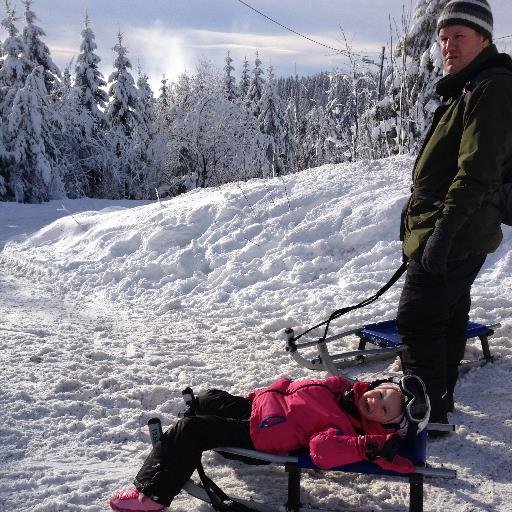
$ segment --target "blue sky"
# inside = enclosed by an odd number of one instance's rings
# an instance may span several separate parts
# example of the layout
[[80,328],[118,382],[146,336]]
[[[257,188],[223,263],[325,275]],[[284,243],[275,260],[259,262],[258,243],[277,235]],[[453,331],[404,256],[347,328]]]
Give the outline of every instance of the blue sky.
[[[272,64],[277,75],[290,75],[297,71],[300,76],[323,70],[331,70],[346,64],[346,60],[334,52],[311,43],[266,20],[236,0],[34,0],[33,8],[39,19],[38,23],[46,32],[45,42],[50,46],[54,60],[61,68],[78,54],[85,11],[89,13],[98,48],[97,52],[102,59],[102,70],[106,79],[112,70],[113,52],[117,32],[121,29],[134,70],[138,63],[150,77],[153,88],[157,89],[163,74],[172,79],[185,70],[194,71],[199,59],[204,56],[221,68],[228,49],[234,59],[235,73],[239,72],[245,55],[252,63],[257,49],[265,65]],[[389,18],[399,26],[404,3],[399,0],[253,0],[247,2],[269,16],[298,31],[329,46],[345,49],[341,29],[345,32],[355,51],[376,59],[381,47],[390,43]],[[495,37],[512,34],[512,13],[511,0],[492,0],[495,22]],[[21,0],[11,0],[20,16],[22,12]],[[502,40],[502,46],[510,50],[512,46],[512,38]],[[405,0],[406,10],[416,3]],[[4,17],[5,12],[2,1],[0,16]],[[0,39],[6,35],[0,31]]]

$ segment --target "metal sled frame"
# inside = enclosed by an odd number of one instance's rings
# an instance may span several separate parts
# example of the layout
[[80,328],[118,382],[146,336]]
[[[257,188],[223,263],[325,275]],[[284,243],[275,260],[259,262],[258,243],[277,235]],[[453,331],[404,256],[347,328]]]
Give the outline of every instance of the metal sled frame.
[[[370,462],[362,462],[339,467],[327,471],[336,471],[396,477],[408,480],[409,484],[409,512],[423,512],[423,485],[425,477],[444,478],[456,478],[456,471],[445,468],[436,468],[427,466],[425,462],[426,456],[426,432],[422,432],[414,444],[405,451],[414,456],[413,460],[418,459],[416,466],[416,473],[407,475],[385,470]],[[302,471],[307,470],[323,471],[315,467],[306,451],[295,456],[278,456],[261,452],[239,448],[223,447],[214,451],[227,453],[283,466],[288,476],[288,483],[287,500],[284,506],[287,512],[326,512],[325,509],[313,509],[310,505],[304,506],[300,504],[300,483]],[[250,500],[232,497],[238,502],[257,512],[282,512],[282,506],[273,506]],[[197,484],[191,480],[182,488],[191,495],[206,502],[210,503],[210,499],[202,486]]]
[[[405,348],[402,344],[397,332],[395,320],[391,320],[367,325],[361,328],[346,331],[330,337],[307,342],[297,343],[292,329],[286,329],[286,335],[287,339],[286,350],[298,365],[307,369],[325,371],[332,375],[341,375],[340,370],[367,362],[385,359],[399,355]],[[488,338],[494,334],[494,329],[501,324],[487,326],[469,321],[467,338],[479,338],[482,350],[482,357],[474,361],[461,363],[461,370],[467,370],[476,366],[481,366],[494,360],[490,352]],[[359,345],[357,350],[335,354],[329,352],[328,344],[334,341],[352,335],[359,337]],[[316,346],[318,354],[315,358],[307,360],[299,351]],[[379,348],[365,349],[369,342]]]

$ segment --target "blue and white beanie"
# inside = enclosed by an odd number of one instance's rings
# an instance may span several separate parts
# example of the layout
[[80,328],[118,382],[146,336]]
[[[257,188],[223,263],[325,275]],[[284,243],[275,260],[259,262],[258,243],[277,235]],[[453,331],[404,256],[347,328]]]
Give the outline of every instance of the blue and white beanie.
[[443,8],[437,22],[437,34],[443,28],[452,25],[462,25],[470,27],[491,41],[493,32],[493,17],[490,5],[487,0],[450,0]]

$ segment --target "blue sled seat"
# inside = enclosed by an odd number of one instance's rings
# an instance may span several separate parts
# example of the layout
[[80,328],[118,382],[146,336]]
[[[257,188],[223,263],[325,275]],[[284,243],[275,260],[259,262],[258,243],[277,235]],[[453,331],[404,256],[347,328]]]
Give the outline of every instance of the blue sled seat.
[[[402,456],[408,459],[416,466],[424,466],[426,462],[427,431],[423,430],[416,438],[414,442],[402,442],[402,446],[398,453]],[[393,471],[385,470],[373,462],[363,461],[329,469],[329,471],[336,471],[360,473],[378,475],[397,476],[406,477],[410,476]],[[302,469],[318,469],[312,461],[308,452],[301,451],[295,454],[298,459],[298,466]]]
[[[456,474],[447,470],[446,475],[433,467],[430,472],[426,469],[427,433],[425,429],[416,438],[414,442],[403,442],[399,454],[409,459],[416,467],[416,473],[405,474],[383,469],[375,463],[367,461],[349,464],[323,471],[335,471],[391,477],[399,477],[408,480],[410,485],[409,502],[409,512],[423,512],[423,476],[431,476],[452,477]],[[300,478],[302,469],[309,469],[318,470],[307,451],[300,451],[293,454],[297,459],[296,464],[292,463],[285,464],[285,468],[288,473],[288,499],[285,507],[287,511],[302,511],[300,501]]]
[[[358,350],[364,350],[367,342],[371,343],[382,348],[398,348],[401,344],[401,340],[398,334],[396,324],[396,320],[392,320],[377,323],[369,324],[360,329],[357,333],[360,339]],[[488,341],[488,337],[495,333],[492,328],[485,325],[469,321],[467,331],[467,339],[479,337],[482,347],[483,357],[486,363],[492,361]]]

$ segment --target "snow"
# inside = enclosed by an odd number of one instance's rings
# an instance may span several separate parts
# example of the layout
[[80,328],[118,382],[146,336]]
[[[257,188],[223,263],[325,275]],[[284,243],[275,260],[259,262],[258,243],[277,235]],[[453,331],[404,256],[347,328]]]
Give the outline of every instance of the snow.
[[[127,488],[149,449],[146,420],[158,415],[166,426],[173,423],[182,407],[180,390],[189,385],[195,388],[217,387],[243,394],[286,374],[294,378],[324,375],[298,368],[284,351],[283,328],[293,326],[297,331],[325,318],[334,309],[363,300],[385,284],[402,260],[397,239],[400,209],[408,193],[412,158],[405,156],[353,164],[329,165],[280,178],[228,184],[215,189],[202,189],[160,202],[112,201],[86,199],[30,205],[0,202],[0,369],[0,463],[0,512],[107,511],[106,498],[117,488]],[[427,480],[425,511],[512,511],[511,419],[512,397],[511,287],[512,231],[504,227],[505,239],[499,250],[489,257],[473,289],[472,319],[489,324],[502,323],[490,341],[495,363],[467,372],[456,388],[457,408],[452,419],[459,426],[456,435],[429,443],[430,463],[458,470],[458,480]],[[406,508],[407,483],[358,475],[304,474],[302,500],[328,509],[395,510]],[[210,475],[227,491],[279,505],[285,501],[286,474],[278,467],[252,467],[230,462],[225,464],[219,456],[210,454],[204,457]],[[400,290],[400,282],[374,304],[335,321],[336,332],[394,317]],[[369,378],[399,369],[396,361],[348,370],[350,377]],[[206,512],[210,508],[182,492],[170,509]],[[339,344],[350,350],[357,346],[357,338],[345,337]],[[468,352],[477,353],[477,345],[471,342]]]

